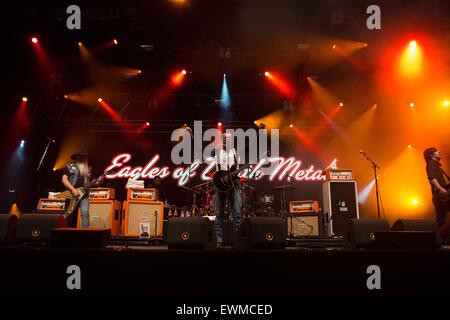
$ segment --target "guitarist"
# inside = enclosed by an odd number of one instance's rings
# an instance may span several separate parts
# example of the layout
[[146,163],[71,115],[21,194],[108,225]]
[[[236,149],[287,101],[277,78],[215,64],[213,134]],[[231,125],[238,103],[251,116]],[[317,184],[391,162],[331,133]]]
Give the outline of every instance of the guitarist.
[[[241,208],[242,204],[241,193],[241,188],[239,178],[236,178],[233,182],[233,188],[227,192],[220,192],[216,190],[214,198],[214,204],[216,212],[215,226],[218,244],[221,245],[222,243],[223,230],[222,228],[223,224],[224,212],[227,201],[228,201],[234,230],[236,233],[241,223]],[[215,155],[216,170],[222,170],[229,171],[234,164],[238,169],[238,161],[239,159],[237,155],[236,149],[232,147],[232,136],[228,133],[224,133],[222,136],[222,146],[217,151]]]
[[447,184],[445,178],[448,177],[441,167],[441,162],[440,164],[441,156],[439,150],[433,147],[432,147],[425,150],[423,154],[426,162],[426,170],[432,191],[432,199],[436,214],[436,220],[442,236],[444,240],[448,240],[450,225],[450,217],[447,216],[450,208],[450,204],[448,198],[449,194],[446,188]]
[[[67,165],[64,170],[62,178],[62,182],[66,188],[70,191],[75,198],[80,196],[78,192],[77,193],[77,188],[81,187],[85,185],[91,181],[92,177],[92,168],[89,164],[88,160],[89,156],[84,149],[78,149],[71,157],[72,162]],[[85,228],[89,227],[89,196],[87,195],[80,201],[81,221],[81,227]],[[96,184],[100,184],[103,180],[103,176],[99,178]]]

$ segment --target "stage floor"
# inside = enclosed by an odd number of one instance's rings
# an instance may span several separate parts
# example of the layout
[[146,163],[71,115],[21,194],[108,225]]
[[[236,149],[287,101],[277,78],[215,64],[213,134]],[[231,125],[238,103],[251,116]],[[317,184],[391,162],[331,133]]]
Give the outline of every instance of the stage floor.
[[[104,249],[65,249],[22,247],[0,247],[1,297],[6,297],[67,299],[130,299],[180,302],[251,301],[261,303],[265,301],[279,302],[321,299],[339,299],[450,299],[450,250],[449,246],[436,250],[411,251],[407,250],[349,250],[339,247],[309,248],[302,246],[288,247],[284,250],[264,250],[240,251],[227,247],[209,251],[197,250],[169,250],[166,246],[114,245]],[[80,268],[81,290],[68,290],[67,281],[71,274],[67,274],[68,267],[74,265]],[[369,289],[367,285],[373,272],[368,266],[379,266],[379,283],[382,289]]]

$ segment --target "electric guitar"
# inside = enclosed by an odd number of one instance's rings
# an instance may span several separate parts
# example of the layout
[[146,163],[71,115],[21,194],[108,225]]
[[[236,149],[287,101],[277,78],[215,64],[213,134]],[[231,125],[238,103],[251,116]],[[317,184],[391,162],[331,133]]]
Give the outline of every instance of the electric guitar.
[[[237,164],[232,165],[229,171],[225,170],[219,170],[214,173],[213,178],[213,182],[215,189],[219,192],[224,193],[228,192],[234,188],[234,181],[237,177],[240,172],[252,166],[251,162],[250,164],[246,164],[237,169]],[[263,157],[267,155],[269,156],[271,155],[267,152]],[[257,163],[260,160],[258,159]]]
[[56,198],[70,199],[70,202],[66,211],[68,215],[71,215],[75,210],[78,206],[81,201],[87,194],[90,188],[98,183],[98,181],[106,176],[114,173],[118,171],[120,169],[118,168],[112,168],[104,173],[96,179],[93,180],[87,184],[81,187],[77,188],[76,189],[79,195],[78,197],[74,197],[71,191],[69,190],[59,193],[54,196]]
[[439,192],[439,197],[441,201],[445,203],[449,203],[450,205],[450,184],[448,184],[443,188],[447,190],[447,193],[445,194],[440,194]]

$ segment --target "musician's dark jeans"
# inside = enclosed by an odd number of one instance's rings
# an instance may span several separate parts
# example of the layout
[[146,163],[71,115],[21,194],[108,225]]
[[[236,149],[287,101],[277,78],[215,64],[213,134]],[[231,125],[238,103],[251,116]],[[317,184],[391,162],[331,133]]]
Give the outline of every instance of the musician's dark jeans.
[[222,238],[223,234],[222,227],[223,223],[224,213],[225,207],[228,200],[228,194],[230,198],[231,212],[231,217],[234,231],[237,231],[241,223],[241,207],[242,203],[240,186],[236,186],[234,190],[228,193],[224,193],[216,192],[214,200],[216,212],[215,225],[216,233],[218,238]]
[[449,206],[450,207],[449,203],[442,201],[438,195],[433,195],[433,203],[435,208],[436,214],[436,220],[441,236],[444,241],[448,241],[450,233],[449,234],[450,228],[450,217],[448,213],[450,210]]

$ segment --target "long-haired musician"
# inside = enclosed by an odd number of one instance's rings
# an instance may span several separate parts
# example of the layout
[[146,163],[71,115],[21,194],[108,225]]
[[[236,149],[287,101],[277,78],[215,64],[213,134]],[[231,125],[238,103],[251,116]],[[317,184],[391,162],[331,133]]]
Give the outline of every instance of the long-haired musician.
[[[85,150],[81,148],[71,155],[72,162],[67,165],[64,170],[62,178],[62,182],[66,188],[70,191],[75,198],[80,196],[77,190],[77,188],[81,187],[87,184],[91,181],[92,177],[92,168],[89,164],[89,155]],[[89,196],[85,196],[81,201],[79,205],[81,214],[81,227],[85,228],[89,227]],[[103,178],[101,177],[97,183],[102,183]]]

